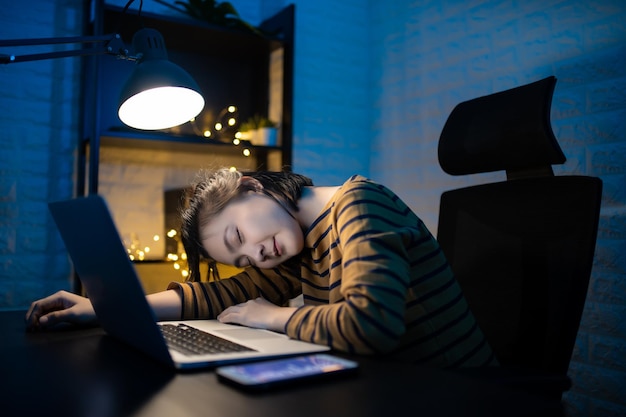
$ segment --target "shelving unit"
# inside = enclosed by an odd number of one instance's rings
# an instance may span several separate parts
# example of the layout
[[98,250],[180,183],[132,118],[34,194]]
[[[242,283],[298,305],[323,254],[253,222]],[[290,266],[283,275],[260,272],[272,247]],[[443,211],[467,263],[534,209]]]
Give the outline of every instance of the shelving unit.
[[[91,34],[120,33],[127,47],[131,47],[133,34],[143,26],[157,29],[164,37],[169,58],[189,72],[199,84],[205,99],[205,108],[195,121],[172,129],[153,132],[141,131],[125,127],[117,116],[117,103],[120,89],[135,64],[129,61],[121,61],[111,56],[93,57],[86,62],[84,84],[84,124],[77,189],[79,195],[98,192],[99,153],[101,147],[112,144],[133,149],[154,149],[173,150],[184,148],[207,153],[217,151],[239,156],[244,148],[250,150],[250,168],[264,170],[279,170],[290,169],[292,156],[292,107],[294,6],[291,4],[259,26],[272,36],[264,36],[216,26],[191,18],[156,15],[144,12],[138,17],[136,11],[129,10],[124,15],[120,7],[108,5],[103,1],[96,1],[93,12],[94,20],[88,24],[87,31]],[[245,141],[236,146],[226,139],[206,139],[201,132],[213,124],[218,113],[228,105],[237,105],[240,122],[258,113],[279,123],[278,146],[254,146]]]
[[[131,48],[133,34],[142,27],[154,28],[163,35],[169,59],[183,68],[198,82],[205,100],[205,108],[195,121],[175,128],[158,131],[142,131],[125,127],[117,116],[119,94],[135,63],[106,55],[89,57],[84,60],[83,81],[83,133],[78,156],[77,195],[103,194],[108,201],[123,239],[130,233],[140,232],[143,244],[152,236],[150,227],[161,227],[162,237],[168,224],[145,227],[137,212],[150,219],[163,218],[164,195],[177,187],[166,184],[148,197],[140,190],[142,178],[136,178],[131,172],[143,164],[154,164],[156,171],[171,170],[163,176],[170,178],[183,171],[197,170],[205,165],[227,165],[249,170],[290,170],[292,157],[292,118],[294,6],[288,6],[258,26],[272,36],[264,36],[216,26],[189,17],[158,15],[130,10],[124,14],[122,8],[98,0],[87,5],[85,16],[92,16],[92,20],[86,22],[85,34],[119,33],[126,47]],[[233,145],[232,136],[205,138],[201,132],[213,125],[220,112],[229,105],[237,106],[240,123],[255,115],[267,117],[278,123],[278,144],[274,146],[256,146],[245,140]],[[148,268],[138,264],[137,270],[166,268],[165,256],[155,255]],[[119,186],[111,183],[111,171],[121,171]],[[75,279],[75,290],[81,291],[80,281]]]

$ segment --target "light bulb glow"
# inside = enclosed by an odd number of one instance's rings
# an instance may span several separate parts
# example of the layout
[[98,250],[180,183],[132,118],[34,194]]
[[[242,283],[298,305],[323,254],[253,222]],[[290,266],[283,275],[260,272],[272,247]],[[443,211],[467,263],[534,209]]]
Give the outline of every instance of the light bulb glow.
[[156,130],[168,128],[185,123],[198,115],[204,106],[204,100],[199,93],[191,89],[180,87],[160,87],[147,90],[130,97],[120,106],[118,113],[120,120],[128,126],[145,130]]

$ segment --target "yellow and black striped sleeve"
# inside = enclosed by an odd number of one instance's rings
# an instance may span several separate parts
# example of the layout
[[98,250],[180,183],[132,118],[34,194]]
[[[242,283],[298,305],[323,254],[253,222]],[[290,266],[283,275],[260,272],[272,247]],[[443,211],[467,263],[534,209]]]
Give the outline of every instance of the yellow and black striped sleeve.
[[[369,182],[353,181],[348,187],[346,183],[338,196],[310,230],[311,235],[324,237],[316,240],[312,247],[312,267],[303,267],[303,286],[322,287],[326,295],[319,294],[310,298],[308,290],[304,292],[305,302],[310,301],[319,305],[305,305],[292,316],[286,327],[286,333],[295,338],[329,345],[338,350],[356,353],[386,353],[396,348],[405,331],[405,314],[407,293],[410,283],[410,263],[406,247],[420,238],[420,231],[417,227],[418,221],[409,208],[398,203],[399,199],[386,189]],[[328,299],[328,304],[322,305],[323,298]]]
[[282,265],[273,269],[247,268],[242,272],[229,278],[208,282],[187,282],[183,283],[173,282],[169,284],[168,289],[178,289],[182,296],[181,319],[214,319],[226,308],[258,297],[262,297],[277,305],[285,305],[288,301],[301,293],[301,285],[296,272],[292,267]]

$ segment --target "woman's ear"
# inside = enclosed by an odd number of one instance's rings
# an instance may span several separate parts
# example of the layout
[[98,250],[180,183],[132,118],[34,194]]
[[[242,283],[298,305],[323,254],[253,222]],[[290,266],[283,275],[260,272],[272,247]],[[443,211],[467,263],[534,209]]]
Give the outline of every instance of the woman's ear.
[[242,176],[240,180],[240,186],[244,188],[245,190],[250,191],[258,191],[258,192],[262,191],[264,187],[263,186],[258,180],[252,177],[248,176]]

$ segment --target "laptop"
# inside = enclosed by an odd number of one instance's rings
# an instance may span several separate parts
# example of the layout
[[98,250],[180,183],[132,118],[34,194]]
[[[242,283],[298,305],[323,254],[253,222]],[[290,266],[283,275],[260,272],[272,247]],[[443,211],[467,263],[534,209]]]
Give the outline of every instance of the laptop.
[[[92,304],[101,326],[107,333],[167,365],[180,370],[215,366],[233,363],[327,351],[329,347],[291,339],[285,335],[271,331],[221,323],[216,320],[197,320],[158,322],[146,299],[140,280],[123,244],[105,200],[99,194],[49,204],[49,209],[59,230],[77,273]],[[196,352],[201,345],[198,341],[186,346],[176,346],[166,341],[162,329],[163,324],[178,333],[185,335],[198,330],[209,334],[220,343],[230,345],[234,344],[244,347],[234,351],[228,347],[228,351],[215,353]]]

